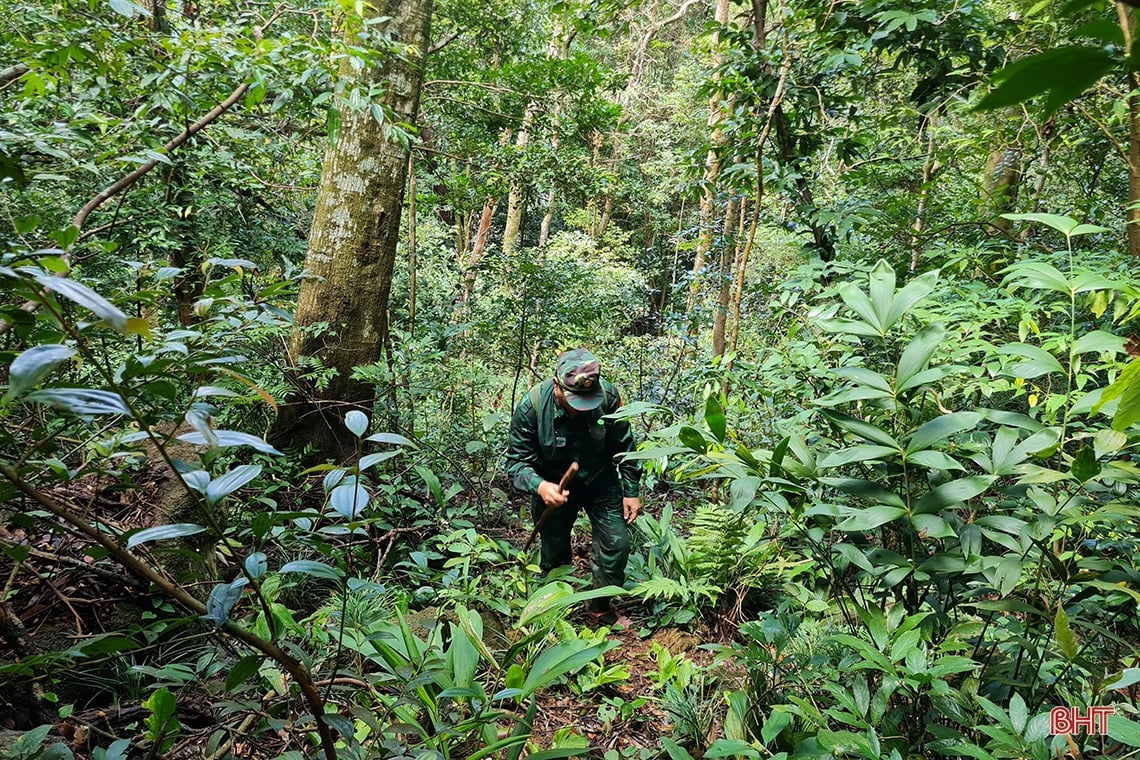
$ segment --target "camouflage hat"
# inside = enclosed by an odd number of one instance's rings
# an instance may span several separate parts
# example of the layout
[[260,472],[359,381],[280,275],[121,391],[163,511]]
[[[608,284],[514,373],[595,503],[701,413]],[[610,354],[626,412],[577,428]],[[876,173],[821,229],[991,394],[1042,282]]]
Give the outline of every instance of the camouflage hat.
[[555,373],[555,380],[562,389],[568,405],[577,411],[588,411],[598,408],[603,403],[604,394],[600,381],[600,363],[594,355],[584,349],[575,349],[561,354],[558,358]]

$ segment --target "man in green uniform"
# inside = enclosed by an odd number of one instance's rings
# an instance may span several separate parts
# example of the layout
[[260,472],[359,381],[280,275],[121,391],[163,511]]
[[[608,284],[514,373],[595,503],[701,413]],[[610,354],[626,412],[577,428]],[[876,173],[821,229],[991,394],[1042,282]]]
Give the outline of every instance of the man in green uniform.
[[[532,517],[537,521],[548,506],[555,508],[539,529],[541,540],[540,566],[544,572],[572,562],[570,533],[580,508],[586,511],[592,526],[592,574],[595,587],[624,584],[630,543],[628,527],[640,510],[640,463],[636,461],[615,462],[616,455],[634,450],[634,438],[628,422],[601,419],[623,405],[615,387],[601,377],[600,363],[592,353],[577,348],[559,355],[554,376],[525,394],[513,412],[507,456],[507,471],[515,487],[531,494]],[[579,471],[564,490],[559,490],[559,481],[573,461],[578,463]],[[590,611],[605,612],[610,609],[610,599],[595,599]]]

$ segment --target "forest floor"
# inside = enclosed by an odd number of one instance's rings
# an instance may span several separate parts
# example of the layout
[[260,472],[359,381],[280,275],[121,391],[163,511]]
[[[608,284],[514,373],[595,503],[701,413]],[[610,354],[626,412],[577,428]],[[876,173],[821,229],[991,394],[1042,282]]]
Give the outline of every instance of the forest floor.
[[[107,746],[117,738],[138,738],[148,712],[139,701],[146,695],[129,695],[106,667],[98,678],[72,669],[67,656],[52,660],[48,653],[72,649],[103,634],[116,634],[153,615],[141,611],[158,608],[163,601],[127,577],[96,563],[99,553],[82,537],[60,530],[36,530],[32,524],[0,521],[0,545],[27,547],[27,556],[17,565],[1,553],[0,577],[7,583],[0,620],[0,638],[8,647],[0,652],[0,664],[40,657],[40,667],[56,672],[47,691],[55,691],[60,705],[73,704],[71,715],[62,721],[50,714],[35,714],[31,681],[25,677],[0,681],[0,748],[18,734],[49,721],[55,726],[51,736],[70,744],[79,760],[91,757],[88,747]],[[631,624],[609,628],[606,636],[618,645],[605,654],[606,665],[621,665],[629,677],[579,695],[562,686],[541,691],[531,746],[550,747],[557,735],[565,742],[567,729],[589,743],[591,757],[639,757],[641,749],[660,750],[660,737],[673,733],[673,719],[659,700],[657,645],[676,656],[684,655],[699,665],[708,665],[714,655],[698,646],[717,637],[706,631],[653,627],[649,612],[634,602],[620,608]],[[50,495],[121,532],[153,525],[160,505],[153,503],[164,487],[162,473],[136,474],[135,488],[119,491],[87,479]],[[220,725],[236,726],[242,716],[199,686],[191,686],[178,691],[178,718],[183,728],[176,746],[165,755],[169,760],[203,757],[204,742]],[[233,746],[234,757],[271,758],[286,748],[275,733],[262,733]],[[578,532],[575,541],[576,575],[589,577],[589,533]],[[493,531],[520,548],[525,542],[530,526],[516,522]],[[155,668],[166,663],[147,661],[147,652],[139,652],[118,669],[144,662]],[[598,625],[577,613],[571,620],[581,626]]]

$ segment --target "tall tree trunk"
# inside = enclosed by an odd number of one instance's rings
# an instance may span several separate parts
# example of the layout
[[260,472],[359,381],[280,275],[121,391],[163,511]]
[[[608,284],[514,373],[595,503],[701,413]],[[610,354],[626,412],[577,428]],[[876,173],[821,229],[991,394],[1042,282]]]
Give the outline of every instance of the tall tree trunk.
[[733,197],[725,205],[723,237],[720,246],[717,271],[718,280],[717,301],[712,334],[712,349],[714,358],[723,356],[725,352],[727,319],[733,279],[732,274],[736,257],[736,232],[738,224],[739,202]]
[[[507,213],[503,237],[502,248],[504,254],[510,254],[518,246],[522,222],[525,185],[517,169],[512,172],[508,197]],[[530,131],[538,104],[532,102],[527,107],[515,143],[516,149],[521,156],[529,143]]]
[[484,254],[493,217],[498,204],[495,198],[489,196],[485,200],[478,226],[463,273],[463,285],[461,297],[461,303],[465,305],[471,301],[477,277],[478,267]]
[[[709,113],[707,123],[710,146],[705,158],[705,167],[701,189],[699,216],[699,236],[695,250],[693,269],[693,278],[686,311],[693,312],[701,282],[701,273],[705,266],[705,258],[711,250],[715,223],[716,186],[720,170],[720,151],[725,140],[721,126],[726,108],[722,92],[719,87],[719,75],[715,75],[713,91],[709,98]],[[729,16],[729,0],[716,0],[715,21],[718,27],[727,24]],[[713,45],[717,51],[714,55],[714,64],[719,65],[723,57],[719,49],[719,31],[714,38]]]
[[[1140,76],[1131,71],[1128,75],[1129,140],[1127,161],[1129,176],[1128,203],[1126,209],[1126,221],[1128,250],[1131,256],[1140,256]],[[1116,3],[1119,21],[1125,40],[1125,47],[1130,61],[1133,54],[1133,47],[1136,39],[1137,19],[1134,11],[1123,3]]]
[[[354,453],[355,440],[342,423],[345,412],[356,407],[370,412],[376,395],[373,386],[350,378],[354,367],[375,362],[389,339],[388,304],[406,182],[408,148],[387,135],[388,126],[378,123],[369,109],[356,110],[341,106],[338,137],[326,151],[304,268],[312,277],[305,280],[300,291],[290,352],[294,361],[304,358],[317,359],[336,374],[321,392],[313,390],[284,407],[273,438],[295,444],[312,444],[321,456],[340,460]],[[382,106],[393,113],[390,121],[414,124],[417,115],[433,0],[375,0],[364,6],[365,19],[390,19],[379,26],[409,49],[408,56],[387,55],[379,65],[356,71],[351,60],[343,60],[338,75],[341,81],[365,91],[378,86]]]
[[910,266],[912,272],[917,271],[921,250],[921,235],[925,226],[925,218],[926,208],[934,177],[940,168],[940,164],[935,156],[935,137],[937,118],[937,110],[932,110],[928,117],[923,121],[923,127],[927,134],[927,147],[923,167],[922,179],[917,202],[915,217],[912,227],[911,244],[912,252]]

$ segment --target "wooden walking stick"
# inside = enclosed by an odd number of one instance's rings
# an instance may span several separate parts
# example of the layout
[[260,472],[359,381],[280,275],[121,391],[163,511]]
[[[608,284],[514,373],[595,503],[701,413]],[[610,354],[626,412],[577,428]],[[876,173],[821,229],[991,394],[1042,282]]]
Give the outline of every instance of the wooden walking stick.
[[[536,522],[534,527],[522,550],[524,555],[528,551],[540,529],[550,516],[561,505],[551,505],[546,507],[544,511]],[[579,464],[575,461],[570,464],[558,484],[559,493],[565,490],[575,476],[579,469]]]

